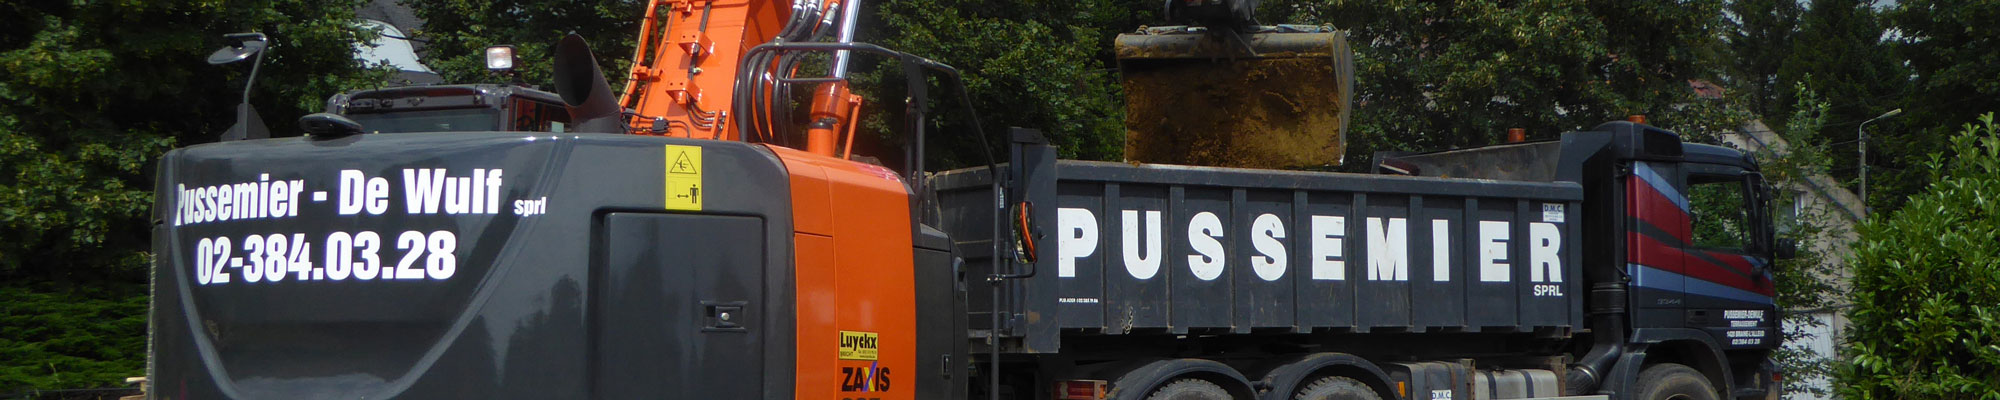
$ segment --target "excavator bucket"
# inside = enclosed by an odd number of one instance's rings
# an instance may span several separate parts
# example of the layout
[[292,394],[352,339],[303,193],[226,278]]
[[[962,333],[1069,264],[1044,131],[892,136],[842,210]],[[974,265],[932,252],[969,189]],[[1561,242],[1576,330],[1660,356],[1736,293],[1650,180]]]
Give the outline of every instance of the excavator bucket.
[[1285,25],[1261,28],[1249,33],[1191,27],[1154,27],[1116,37],[1115,48],[1126,96],[1126,159],[1133,162],[1253,168],[1326,168],[1342,164],[1344,134],[1351,112],[1353,63],[1345,32],[1323,27]]

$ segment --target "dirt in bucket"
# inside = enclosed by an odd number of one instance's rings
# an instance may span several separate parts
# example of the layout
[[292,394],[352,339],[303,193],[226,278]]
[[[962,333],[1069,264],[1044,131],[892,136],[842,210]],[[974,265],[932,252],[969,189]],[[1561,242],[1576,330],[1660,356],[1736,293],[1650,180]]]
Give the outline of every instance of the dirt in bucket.
[[1343,153],[1340,92],[1332,58],[1323,57],[1297,58],[1270,57],[1253,59],[1187,59],[1126,61],[1121,76],[1127,99],[1126,124],[1126,159],[1135,162],[1253,168],[1320,168],[1340,164]]

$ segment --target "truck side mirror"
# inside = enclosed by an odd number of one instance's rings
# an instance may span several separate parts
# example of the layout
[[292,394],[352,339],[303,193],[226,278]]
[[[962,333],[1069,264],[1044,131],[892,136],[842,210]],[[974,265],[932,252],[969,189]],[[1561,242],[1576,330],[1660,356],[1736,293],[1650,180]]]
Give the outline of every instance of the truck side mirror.
[[1797,240],[1790,238],[1780,238],[1775,241],[1773,252],[1774,259],[1792,259],[1797,257]]

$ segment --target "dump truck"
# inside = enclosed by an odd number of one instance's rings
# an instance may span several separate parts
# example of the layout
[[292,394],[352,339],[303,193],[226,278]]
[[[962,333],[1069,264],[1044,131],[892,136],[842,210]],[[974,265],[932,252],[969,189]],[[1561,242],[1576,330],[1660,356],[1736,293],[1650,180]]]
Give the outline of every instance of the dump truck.
[[[1278,97],[1334,105],[1273,110],[1244,131],[1188,143],[1134,122],[1137,158],[1127,162],[1064,160],[1033,128],[988,132],[974,120],[970,131],[933,132],[926,121],[931,93],[965,94],[956,68],[853,39],[857,1],[650,1],[623,94],[615,95],[581,38],[570,34],[555,47],[555,89],[566,115],[508,123],[438,125],[435,114],[401,106],[466,101],[489,117],[500,94],[444,87],[353,94],[300,121],[299,135],[194,145],[172,150],[158,162],[149,374],[151,398],[1306,399],[1733,399],[1777,396],[1771,354],[1779,340],[1771,267],[1793,244],[1774,239],[1767,191],[1753,159],[1738,150],[1687,142],[1674,132],[1630,121],[1610,122],[1554,140],[1375,157],[1367,174],[1205,165],[1158,148],[1228,144],[1232,152],[1283,151],[1245,158],[1306,169],[1341,163],[1339,155],[1299,151],[1251,135],[1282,130],[1279,140],[1337,150],[1349,106],[1340,32],[1259,27],[1244,1],[1169,2],[1165,14],[1191,27],[1147,30],[1119,44],[1150,94],[1171,95],[1162,71],[1322,71],[1324,84],[1275,87]],[[845,85],[852,58],[865,55],[899,63],[908,76],[905,166],[892,170],[855,153],[854,117],[864,105]],[[930,171],[923,165],[927,135],[999,137],[1004,158],[964,170]]]
[[[1003,177],[1015,183],[996,196],[986,169],[949,170],[933,178],[948,235],[961,243],[1001,242],[1035,251],[1032,261],[1010,252],[993,257],[968,251],[966,272],[993,278],[991,296],[968,299],[973,337],[994,339],[973,350],[1019,356],[1015,372],[1000,376],[1020,387],[1056,387],[1118,398],[1151,398],[1122,392],[1139,386],[1159,391],[1197,375],[1201,390],[1242,398],[1500,399],[1600,394],[1615,398],[1758,398],[1777,395],[1769,352],[1779,342],[1769,262],[1796,245],[1772,239],[1767,193],[1754,161],[1736,149],[1682,142],[1676,133],[1621,120],[1547,141],[1384,157],[1375,166],[1381,175],[1059,160],[1039,136],[1021,131]],[[996,229],[981,215],[996,207],[1021,216]]]

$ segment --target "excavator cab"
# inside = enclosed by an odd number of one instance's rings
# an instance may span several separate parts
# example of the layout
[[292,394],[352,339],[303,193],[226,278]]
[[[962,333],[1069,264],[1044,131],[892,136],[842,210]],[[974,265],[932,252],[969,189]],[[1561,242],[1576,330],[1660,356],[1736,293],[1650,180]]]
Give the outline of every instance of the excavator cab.
[[384,133],[479,131],[565,132],[572,119],[560,97],[555,94],[523,86],[487,84],[464,84],[457,85],[418,86],[362,90],[336,95],[329,99],[326,112],[343,116],[361,125],[366,133]]

